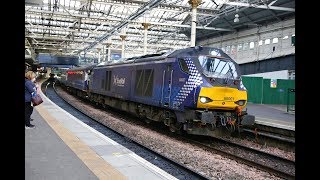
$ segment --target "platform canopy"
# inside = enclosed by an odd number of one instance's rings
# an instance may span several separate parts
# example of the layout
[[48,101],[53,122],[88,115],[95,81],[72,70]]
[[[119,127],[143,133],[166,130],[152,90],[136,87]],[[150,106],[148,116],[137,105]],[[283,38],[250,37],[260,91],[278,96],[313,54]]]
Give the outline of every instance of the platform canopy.
[[[121,51],[122,40],[120,35],[125,35],[125,50],[128,55],[131,56],[143,53],[144,29],[143,23],[149,23],[147,27],[147,53],[155,53],[167,49],[173,49],[186,47],[190,46],[191,22],[191,13],[192,7],[189,3],[197,3],[197,20],[196,41],[229,33],[233,33],[242,29],[251,28],[264,25],[276,21],[281,21],[295,15],[295,0],[242,0],[238,1],[220,0],[42,0],[25,0],[25,28],[26,48],[33,50],[36,53],[45,53],[69,55],[90,54],[95,54],[100,50],[103,56],[107,51],[103,51],[108,45],[112,50]],[[238,15],[238,20],[235,20],[236,14]]]

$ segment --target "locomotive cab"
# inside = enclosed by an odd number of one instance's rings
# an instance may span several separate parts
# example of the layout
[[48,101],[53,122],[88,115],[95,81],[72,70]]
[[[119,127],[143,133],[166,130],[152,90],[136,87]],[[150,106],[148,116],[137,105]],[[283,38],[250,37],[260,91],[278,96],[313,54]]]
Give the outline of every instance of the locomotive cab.
[[239,70],[239,66],[230,59],[224,57],[218,56],[199,56],[198,60],[199,62],[199,68],[201,73],[203,77],[204,83],[200,90],[199,96],[198,97],[197,108],[204,109],[212,109],[231,110],[235,110],[237,107],[243,109],[247,102],[247,93],[245,88],[241,80]]
[[[189,69],[189,79],[191,80],[191,84],[195,84],[194,93],[189,93],[194,95],[195,102],[193,106],[189,106],[189,110],[186,109],[188,116],[185,117],[190,117],[188,125],[183,128],[191,134],[195,134],[200,132],[199,128],[201,127],[201,132],[205,135],[216,134],[215,130],[222,129],[218,127],[225,127],[232,132],[236,130],[241,130],[241,127],[246,125],[250,126],[254,124],[254,116],[247,114],[246,110],[244,110],[247,103],[247,91],[241,80],[241,75],[239,65],[221,50],[216,48],[209,48],[196,47],[194,52],[183,55],[186,55],[180,59],[184,59]],[[205,126],[209,128],[204,128]]]

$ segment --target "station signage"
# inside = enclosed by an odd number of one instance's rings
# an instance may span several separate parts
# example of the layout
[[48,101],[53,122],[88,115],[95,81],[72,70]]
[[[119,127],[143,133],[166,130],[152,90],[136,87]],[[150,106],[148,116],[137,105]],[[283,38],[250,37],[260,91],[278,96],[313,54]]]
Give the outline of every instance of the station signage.
[[272,88],[276,88],[277,86],[277,79],[271,79],[270,82],[270,87]]

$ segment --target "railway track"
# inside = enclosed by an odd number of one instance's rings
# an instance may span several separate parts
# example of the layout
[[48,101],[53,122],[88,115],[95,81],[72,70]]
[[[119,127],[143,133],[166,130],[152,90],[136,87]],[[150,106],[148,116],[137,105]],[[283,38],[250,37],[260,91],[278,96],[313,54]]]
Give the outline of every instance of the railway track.
[[255,142],[262,145],[266,145],[274,147],[277,147],[283,150],[290,151],[295,151],[295,132],[293,131],[288,130],[284,130],[280,128],[273,127],[261,125],[259,125],[253,128],[247,128],[243,129],[241,136],[244,136],[251,139]]
[[255,136],[256,138],[261,137],[270,139],[278,141],[282,141],[282,142],[294,145],[295,143],[295,137],[289,136],[284,135],[279,133],[274,133],[274,131],[269,131],[254,129],[243,129],[243,131],[249,134],[251,134]]
[[[126,136],[120,132],[116,130],[109,127],[106,128],[108,128],[117,134],[123,137],[128,141],[132,142],[142,148],[147,150],[151,152],[157,156],[167,161],[175,166],[179,167],[181,169],[190,174],[189,177],[192,177],[192,179],[200,179],[198,180],[206,179],[210,179],[210,178],[197,172],[178,162],[168,157],[163,155],[140,143],[131,138]],[[81,109],[79,109],[75,108],[84,115],[90,118],[99,123],[100,123],[99,120],[95,119],[94,117],[90,117],[87,113],[87,112]],[[55,88],[53,83],[53,89],[57,96],[58,96],[65,101],[64,102],[68,104],[73,107],[72,104],[71,104],[62,97],[58,95]],[[43,90],[44,94],[47,94],[45,93],[48,86],[45,82]],[[105,126],[107,125],[103,124],[101,125]]]
[[185,141],[199,145],[208,150],[217,152],[222,155],[241,162],[250,166],[252,166],[268,172],[286,179],[295,179],[295,161],[290,160],[285,158],[249,147],[236,143],[227,140],[222,138],[213,138],[216,140],[212,142],[212,139],[203,140],[203,139],[199,140],[198,138],[186,138],[182,137]]
[[[208,140],[207,142],[202,140],[200,141],[184,138],[184,141],[198,145],[205,149],[219,153],[219,154],[243,163],[257,168],[275,175],[281,177],[288,179],[295,179],[295,162],[290,160],[255,149],[231,142],[221,138],[217,138],[214,142]],[[182,164],[171,159],[156,152],[140,143],[135,141],[131,137],[126,137],[126,138],[155,153],[159,156],[172,162],[172,163],[185,168],[187,170],[198,175],[199,175],[200,179],[207,179],[209,178],[195,172]],[[79,109],[82,113],[86,114],[87,113]],[[122,134],[117,132],[123,136]],[[99,122],[98,120],[95,121]]]

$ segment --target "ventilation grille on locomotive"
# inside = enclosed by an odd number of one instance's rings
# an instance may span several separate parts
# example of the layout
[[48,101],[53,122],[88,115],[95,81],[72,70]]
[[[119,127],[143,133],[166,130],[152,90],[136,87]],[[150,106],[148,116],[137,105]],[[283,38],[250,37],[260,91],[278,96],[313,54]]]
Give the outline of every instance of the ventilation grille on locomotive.
[[143,70],[138,70],[136,71],[135,88],[135,95],[140,96],[146,96],[150,97],[152,96],[153,86],[153,78],[154,70],[152,69],[145,69]]

